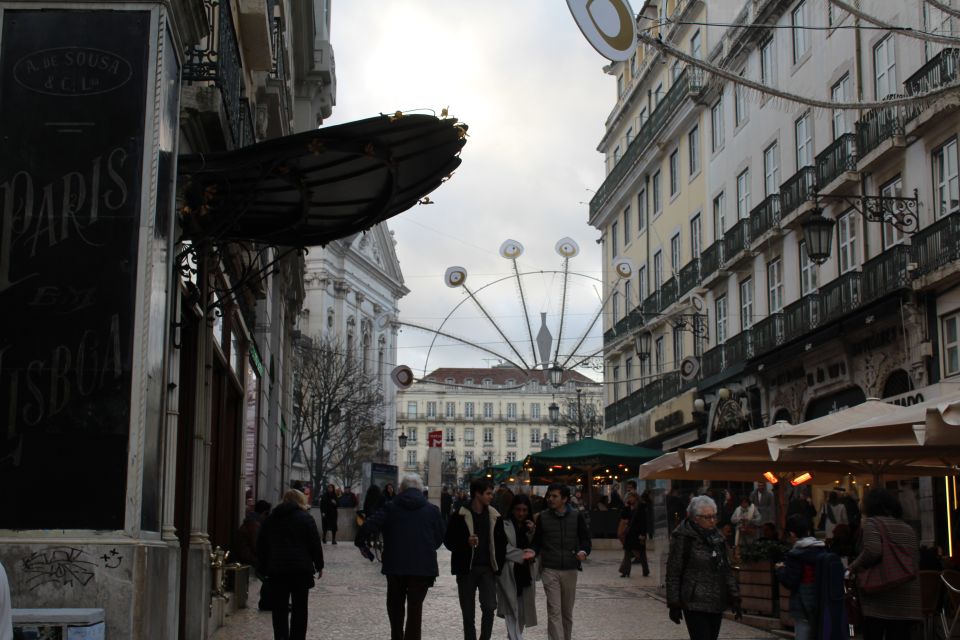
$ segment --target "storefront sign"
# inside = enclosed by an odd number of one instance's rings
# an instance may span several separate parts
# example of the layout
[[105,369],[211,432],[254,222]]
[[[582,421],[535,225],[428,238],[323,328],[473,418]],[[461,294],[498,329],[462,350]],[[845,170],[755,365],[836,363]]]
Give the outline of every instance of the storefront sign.
[[146,92],[150,35],[150,13],[137,11],[6,10],[0,54],[0,240],[0,448],[0,529],[123,529],[131,396],[131,371]]
[[442,448],[442,442],[443,430],[436,430],[428,432],[428,448]]

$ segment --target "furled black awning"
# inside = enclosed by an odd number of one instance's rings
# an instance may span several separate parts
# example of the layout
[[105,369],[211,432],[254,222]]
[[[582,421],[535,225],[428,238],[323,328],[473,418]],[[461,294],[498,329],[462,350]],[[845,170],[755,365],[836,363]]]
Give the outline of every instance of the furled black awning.
[[271,140],[229,152],[181,156],[179,160],[179,178],[182,189],[183,205],[180,210],[185,239],[222,241],[243,240],[295,247],[321,245],[366,229],[411,207],[446,180],[461,162],[459,154],[465,143],[466,126],[453,119],[441,119],[428,115],[415,114],[377,117]]

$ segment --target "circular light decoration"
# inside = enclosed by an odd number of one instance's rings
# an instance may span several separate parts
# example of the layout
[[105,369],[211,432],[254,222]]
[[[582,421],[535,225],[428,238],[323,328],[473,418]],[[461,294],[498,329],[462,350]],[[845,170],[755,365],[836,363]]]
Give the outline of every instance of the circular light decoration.
[[634,269],[633,261],[630,258],[622,257],[616,259],[613,264],[616,274],[622,279],[627,279],[632,276]]
[[390,323],[391,317],[389,313],[382,313],[375,318],[374,323],[377,329],[382,330],[386,329]]
[[524,247],[520,242],[510,239],[503,241],[500,247],[499,252],[502,257],[508,259],[517,259],[524,253]]
[[568,259],[576,256],[579,252],[579,246],[572,238],[564,237],[557,242],[555,246],[556,252],[561,256]]
[[696,313],[703,313],[705,307],[705,303],[702,297],[696,294],[692,294],[690,297],[690,301],[691,305]]
[[636,47],[636,25],[633,12],[628,0],[567,0],[568,7],[573,17],[584,36],[597,52],[611,61],[625,61],[630,58]]
[[456,288],[464,285],[467,278],[467,272],[465,268],[457,266],[448,267],[445,273],[444,280],[446,285],[451,288]]
[[414,382],[414,375],[410,367],[404,365],[400,365],[391,370],[391,378],[392,380],[398,388],[403,389],[409,388]]
[[681,379],[686,382],[694,379],[697,375],[700,369],[700,364],[698,358],[691,356],[687,356],[681,361],[679,369]]

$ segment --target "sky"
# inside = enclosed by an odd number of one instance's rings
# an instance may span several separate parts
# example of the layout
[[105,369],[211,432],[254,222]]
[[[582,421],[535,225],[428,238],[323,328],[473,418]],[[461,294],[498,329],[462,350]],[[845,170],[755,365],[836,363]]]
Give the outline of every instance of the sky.
[[[517,263],[521,272],[538,272],[521,279],[535,337],[540,327],[539,312],[547,312],[547,326],[556,340],[559,332],[563,276],[539,271],[560,271],[564,264],[554,247],[565,236],[577,241],[581,253],[570,261],[570,270],[579,274],[569,280],[560,354],[570,353],[600,309],[601,248],[596,242],[601,234],[587,224],[588,202],[604,178],[603,156],[596,150],[615,99],[615,79],[602,71],[606,61],[585,41],[563,0],[335,0],[332,5],[331,34],[336,64],[337,103],[324,127],[399,110],[437,113],[444,108],[469,126],[469,139],[461,155],[463,162],[452,178],[429,196],[436,204],[416,206],[389,221],[409,295],[400,300],[400,320],[437,329],[467,294],[444,285],[444,272],[452,265],[467,269],[467,285],[508,338],[504,339],[469,298],[442,328],[519,362],[507,342],[514,344],[527,363],[534,361],[515,278],[490,284],[512,273],[512,263],[498,254],[499,246],[507,238],[521,242],[526,250]],[[409,365],[418,377],[438,367],[486,367],[497,363],[495,356],[441,337],[430,351],[433,334],[410,328],[401,329],[397,363]],[[602,348],[602,321],[598,321],[577,353],[585,356]],[[582,371],[596,379],[600,372]]]

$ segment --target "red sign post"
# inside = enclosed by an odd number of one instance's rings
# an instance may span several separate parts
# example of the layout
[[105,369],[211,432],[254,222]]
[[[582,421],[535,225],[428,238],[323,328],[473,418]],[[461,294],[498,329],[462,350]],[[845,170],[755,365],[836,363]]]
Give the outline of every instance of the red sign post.
[[442,448],[442,437],[443,433],[442,430],[438,430],[434,431],[428,432],[428,448]]

